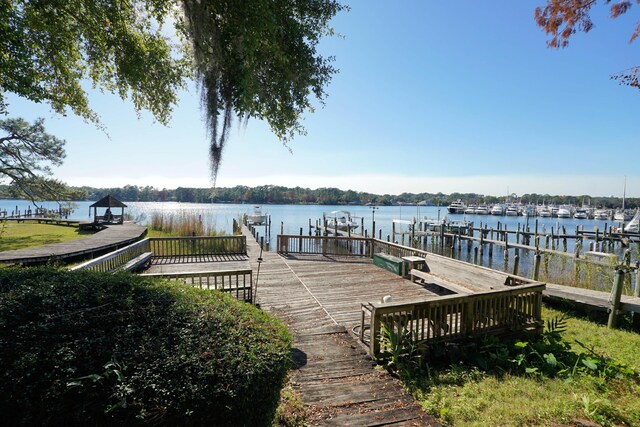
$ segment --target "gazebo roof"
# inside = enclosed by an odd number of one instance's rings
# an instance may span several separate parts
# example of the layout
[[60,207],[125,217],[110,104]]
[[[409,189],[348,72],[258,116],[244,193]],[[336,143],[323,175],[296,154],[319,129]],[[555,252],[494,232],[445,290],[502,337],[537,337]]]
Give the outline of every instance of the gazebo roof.
[[112,196],[111,195],[107,195],[90,206],[91,208],[96,207],[105,207],[103,208],[119,207],[123,208],[128,206],[123,203]]

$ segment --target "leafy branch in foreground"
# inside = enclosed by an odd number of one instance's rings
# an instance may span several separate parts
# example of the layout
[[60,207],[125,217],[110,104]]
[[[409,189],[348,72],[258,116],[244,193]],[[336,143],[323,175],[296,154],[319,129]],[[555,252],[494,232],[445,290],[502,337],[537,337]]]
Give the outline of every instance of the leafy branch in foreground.
[[210,137],[210,152],[212,163],[212,174],[215,179],[229,131],[233,114],[241,120],[256,118],[267,121],[275,135],[286,144],[296,134],[305,134],[300,119],[305,110],[313,111],[311,100],[313,94],[321,103],[325,95],[324,89],[336,71],[331,65],[332,58],[324,58],[317,51],[317,45],[323,35],[333,33],[328,25],[331,18],[345,7],[336,0],[255,0],[249,1],[221,0],[183,0],[184,20],[180,25],[191,44],[196,77],[200,87],[202,104]]
[[62,183],[51,178],[52,172],[50,167],[61,165],[65,156],[64,146],[66,142],[46,132],[43,118],[38,119],[32,124],[21,118],[0,120],[0,128],[4,133],[0,138],[0,178],[10,179],[15,195],[25,197],[35,202],[39,200],[53,200],[61,198],[67,187]]

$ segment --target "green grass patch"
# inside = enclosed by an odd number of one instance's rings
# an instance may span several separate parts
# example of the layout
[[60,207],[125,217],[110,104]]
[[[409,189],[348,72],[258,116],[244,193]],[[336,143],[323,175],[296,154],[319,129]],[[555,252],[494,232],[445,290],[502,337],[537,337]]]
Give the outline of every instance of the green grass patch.
[[48,268],[0,270],[0,395],[0,409],[4,425],[170,425],[271,426],[290,362],[291,336],[278,321],[251,305],[239,302],[219,292],[202,290],[185,285],[154,281],[125,273],[112,275],[84,271],[69,272]]
[[[640,363],[637,355],[640,347],[640,335],[632,332],[607,329],[603,326],[577,317],[565,316],[556,338],[547,334],[540,342],[533,339],[485,341],[475,345],[457,345],[430,350],[430,357],[399,361],[395,367],[405,384],[420,401],[427,411],[437,416],[447,425],[497,426],[541,425],[546,426],[571,425],[575,419],[585,419],[604,425],[640,425]],[[560,312],[544,308],[543,317],[552,322],[563,316]]]
[[63,242],[77,239],[85,237],[94,233],[91,231],[80,231],[77,227],[47,224],[30,223],[30,222],[21,223],[5,221],[0,224],[0,251],[5,251],[22,249]]

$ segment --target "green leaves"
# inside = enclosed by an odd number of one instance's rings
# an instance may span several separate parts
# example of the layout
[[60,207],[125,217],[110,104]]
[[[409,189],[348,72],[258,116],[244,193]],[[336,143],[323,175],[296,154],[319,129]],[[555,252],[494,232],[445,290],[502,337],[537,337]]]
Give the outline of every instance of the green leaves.
[[0,400],[0,412],[14,425],[38,424],[45,419],[51,424],[80,425],[133,425],[153,423],[168,425],[266,425],[277,404],[278,396],[290,363],[290,336],[282,325],[260,310],[214,291],[205,291],[173,283],[152,282],[129,274],[114,275],[35,268],[33,269],[0,269],[0,393],[11,398]]
[[330,18],[345,8],[335,0],[258,0],[246,1],[224,0],[183,0],[184,20],[182,27],[192,47],[196,77],[200,86],[202,107],[205,112],[210,138],[210,153],[212,161],[212,172],[215,177],[230,126],[233,113],[241,119],[257,118],[267,121],[275,135],[285,143],[305,131],[300,121],[305,110],[313,111],[312,96],[322,102],[325,95],[324,89],[336,71],[331,65],[331,60],[318,54],[316,48],[321,37],[328,32]]
[[99,123],[99,118],[90,107],[84,86],[88,80],[93,85],[117,94],[124,99],[130,97],[137,111],[148,109],[159,122],[166,124],[169,120],[172,106],[177,102],[177,90],[183,87],[188,68],[181,50],[162,32],[159,24],[166,19],[175,5],[174,0],[141,0],[137,1],[113,0],[51,0],[47,1],[17,0],[4,2],[0,12],[0,73],[0,109],[3,104],[5,92],[12,92],[31,101],[48,103],[56,113],[67,114],[67,109],[89,121]]
[[65,141],[45,132],[43,119],[38,119],[32,124],[20,118],[0,120],[0,130],[4,132],[0,137],[0,177],[7,178],[11,181],[15,196],[28,198],[35,202],[39,200],[56,200],[62,199],[67,187],[59,181],[51,179],[51,167],[61,165],[65,155]]

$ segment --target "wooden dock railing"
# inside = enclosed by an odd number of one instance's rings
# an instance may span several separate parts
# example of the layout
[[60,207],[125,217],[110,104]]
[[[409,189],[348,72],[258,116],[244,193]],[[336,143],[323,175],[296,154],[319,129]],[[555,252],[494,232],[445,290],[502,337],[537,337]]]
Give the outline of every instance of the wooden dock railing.
[[71,269],[73,270],[84,269],[101,272],[115,272],[124,269],[130,263],[138,258],[151,258],[150,239],[147,238],[94,259],[76,266]]
[[150,238],[151,249],[154,258],[171,257],[181,257],[199,255],[235,255],[247,253],[246,236],[214,236],[212,237],[179,237],[157,238]]
[[179,280],[202,289],[217,290],[230,294],[238,300],[253,303],[253,298],[254,292],[253,288],[252,269],[245,269],[243,270],[209,271],[195,272],[163,273],[140,274],[141,276],[148,277],[158,277],[169,280]]
[[373,239],[373,253],[380,253],[380,252],[400,258],[407,256],[413,256],[426,257],[428,253],[427,251],[417,249],[405,246],[398,244],[377,239]]
[[400,336],[408,332],[414,340],[428,344],[444,341],[453,341],[471,336],[479,336],[483,334],[506,334],[524,331],[541,332],[543,325],[541,315],[542,293],[545,288],[545,284],[535,283],[528,285],[523,285],[513,289],[484,292],[460,296],[446,296],[424,301],[400,304],[392,303],[372,303],[363,305],[363,311],[361,329],[361,340],[365,342],[365,313],[370,311],[370,339],[368,343],[371,357],[383,357],[391,351],[383,337],[382,324]]
[[277,252],[281,254],[315,254],[327,256],[342,256],[373,257],[373,252],[372,239],[360,237],[313,236],[287,235],[277,235]]

